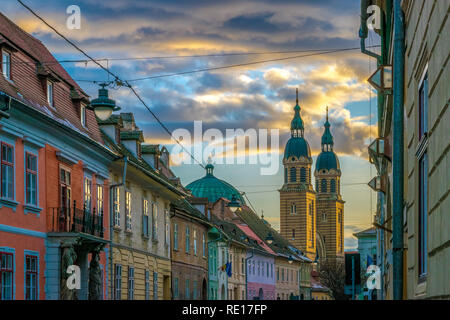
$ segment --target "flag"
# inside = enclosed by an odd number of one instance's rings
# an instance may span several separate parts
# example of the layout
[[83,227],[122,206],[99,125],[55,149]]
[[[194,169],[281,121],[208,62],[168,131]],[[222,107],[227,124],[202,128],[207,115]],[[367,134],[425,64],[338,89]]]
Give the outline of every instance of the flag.
[[225,272],[227,267],[227,264],[223,264],[225,265],[219,267],[219,270],[223,272]]
[[230,262],[229,261],[226,265],[226,272],[228,276],[228,277],[232,277],[232,263]]

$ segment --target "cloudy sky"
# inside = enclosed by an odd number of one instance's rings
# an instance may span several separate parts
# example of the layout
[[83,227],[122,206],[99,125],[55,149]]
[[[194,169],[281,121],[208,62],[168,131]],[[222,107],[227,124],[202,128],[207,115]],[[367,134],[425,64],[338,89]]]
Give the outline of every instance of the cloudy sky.
[[[189,0],[115,0],[103,1],[81,0],[23,0],[93,57],[111,59],[102,63],[124,79],[131,79],[304,55],[309,56],[204,72],[131,82],[152,109],[171,130],[182,128],[192,131],[194,121],[203,121],[203,129],[216,128],[225,134],[225,129],[280,129],[280,155],[290,134],[289,129],[295,103],[295,88],[299,89],[301,112],[305,125],[305,136],[309,143],[315,159],[319,151],[326,106],[330,109],[331,130],[335,140],[335,150],[340,158],[342,173],[342,192],[345,202],[345,244],[347,249],[357,246],[352,234],[370,226],[376,198],[365,184],[375,175],[367,161],[367,145],[376,128],[376,100],[365,79],[374,71],[375,64],[357,50],[311,56],[309,50],[337,49],[358,47],[359,0],[294,0],[260,1],[229,0],[223,1]],[[279,223],[279,196],[277,190],[283,183],[281,160],[279,156],[279,169],[276,175],[261,175],[259,164],[233,165],[216,165],[215,174],[246,193],[260,215],[263,210],[265,218],[277,228]],[[13,0],[2,0],[2,12],[44,43],[58,59],[85,59]],[[134,112],[147,142],[163,144],[171,150],[175,144],[126,88],[109,91],[125,112]],[[91,63],[65,63],[64,66],[75,80],[108,80],[107,74]],[[205,174],[201,166],[184,164],[172,168],[185,185]],[[80,30],[69,30],[66,26],[66,8],[73,4],[80,6],[82,19]],[[79,82],[88,94],[95,98],[97,87],[93,83]],[[138,60],[112,60],[126,57],[155,58]],[[216,56],[231,53],[253,53],[245,55]],[[217,55],[204,57],[198,55]]]

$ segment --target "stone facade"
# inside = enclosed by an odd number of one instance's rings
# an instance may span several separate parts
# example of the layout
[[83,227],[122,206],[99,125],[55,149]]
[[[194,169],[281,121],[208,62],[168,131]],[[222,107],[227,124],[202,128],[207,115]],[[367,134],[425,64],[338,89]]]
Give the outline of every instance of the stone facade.
[[[450,178],[450,158],[448,154],[450,148],[449,133],[450,113],[448,109],[450,98],[449,84],[450,80],[450,70],[448,62],[450,51],[448,36],[450,28],[448,16],[450,5],[449,1],[427,1],[411,0],[402,2],[405,15],[405,45],[406,49],[405,60],[405,113],[404,134],[405,142],[404,165],[406,214],[405,245],[407,246],[405,266],[407,290],[404,295],[410,299],[438,298],[450,299],[450,273],[448,269],[450,258],[450,200],[449,196]],[[427,177],[426,240],[426,270],[422,277],[419,273],[419,210],[420,204],[419,199],[420,171],[418,154],[423,144],[428,161],[426,173]],[[419,131],[420,105],[420,88],[424,81],[428,83],[426,92],[428,109],[426,121],[427,137],[421,139]]]
[[209,227],[207,223],[197,217],[192,217],[188,211],[174,206],[172,213],[171,221],[172,231],[172,243],[173,243],[171,256],[172,268],[172,296],[174,300],[206,300],[208,297],[208,243],[208,236],[207,234]]
[[294,262],[293,261],[291,265],[286,259],[278,258],[275,259],[276,273],[276,300],[290,300],[299,297],[299,292],[300,286],[299,282],[300,276],[300,262]]

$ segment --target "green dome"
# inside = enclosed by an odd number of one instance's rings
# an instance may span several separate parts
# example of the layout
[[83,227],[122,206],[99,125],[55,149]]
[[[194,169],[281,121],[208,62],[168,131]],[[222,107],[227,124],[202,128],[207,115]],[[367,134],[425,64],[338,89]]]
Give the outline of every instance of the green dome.
[[291,137],[288,141],[285,148],[284,157],[286,159],[288,159],[293,156],[300,158],[301,156],[309,158],[311,158],[311,155],[310,148],[306,140],[302,137]]
[[338,158],[336,154],[332,151],[324,151],[319,154],[319,155],[316,162],[316,171],[319,171],[324,169],[329,170],[334,169],[338,171],[340,171],[340,166]]
[[209,202],[213,202],[217,201],[221,197],[225,198],[231,201],[234,194],[237,200],[243,205],[245,205],[245,202],[240,192],[236,189],[230,184],[224,181],[217,178],[213,175],[213,165],[209,164],[206,167],[207,174],[202,178],[192,182],[185,187],[191,191],[193,196],[203,198],[208,198]]

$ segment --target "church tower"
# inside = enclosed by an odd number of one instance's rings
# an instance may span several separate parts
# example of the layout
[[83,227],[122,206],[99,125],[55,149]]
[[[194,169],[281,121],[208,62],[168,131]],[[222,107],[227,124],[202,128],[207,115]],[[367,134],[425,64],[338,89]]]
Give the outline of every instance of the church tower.
[[297,94],[296,104],[294,108],[294,117],[291,123],[291,137],[287,143],[285,149],[283,161],[284,171],[284,182],[283,187],[279,190],[280,194],[280,230],[283,237],[291,242],[294,246],[303,251],[305,255],[314,260],[316,256],[316,195],[311,182],[311,172],[312,160],[310,148],[307,141],[304,138],[304,125],[300,113],[301,109],[298,103],[298,88]]
[[324,132],[321,142],[322,150],[317,159],[314,173],[315,177],[317,198],[317,214],[316,221],[319,247],[323,247],[318,250],[320,262],[329,261],[329,262],[342,261],[344,254],[344,202],[342,199],[340,191],[340,181],[341,173],[339,160],[333,149],[334,144],[333,137],[330,131],[330,124],[328,120],[328,106],[327,109],[326,121],[324,125]]

